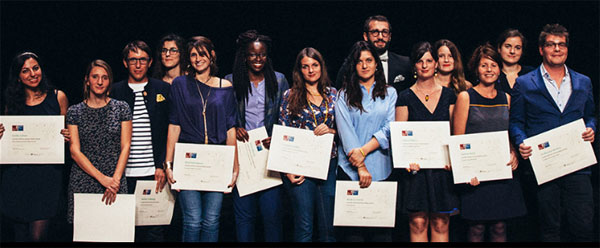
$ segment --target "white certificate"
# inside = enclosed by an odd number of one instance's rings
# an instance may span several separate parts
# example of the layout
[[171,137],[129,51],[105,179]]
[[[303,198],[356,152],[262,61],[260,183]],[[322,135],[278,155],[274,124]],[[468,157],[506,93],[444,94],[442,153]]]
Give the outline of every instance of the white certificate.
[[196,144],[176,143],[174,155],[173,176],[176,181],[172,186],[172,189],[211,191],[224,192],[230,192],[231,188],[226,187],[231,183],[232,178],[235,150],[235,146],[204,144]]
[[273,128],[270,151],[268,156],[267,169],[270,170],[299,175],[325,180],[327,178],[334,136],[330,133],[319,136],[314,135],[313,131],[304,129],[289,127],[274,124]]
[[510,151],[509,140],[507,131],[499,131],[497,132],[488,132],[451,136],[449,142],[449,148],[452,165],[452,172],[455,184],[470,182],[471,178],[476,177],[480,181],[488,181],[506,179],[512,179],[512,168],[506,164],[510,161]]
[[429,169],[444,168],[444,166],[450,164],[448,148],[448,140],[450,136],[450,126],[448,121],[433,121],[429,122],[423,121],[408,121],[404,122],[390,122],[391,141],[392,147],[392,153],[394,168],[409,168],[409,163],[418,163],[421,169]]
[[594,164],[597,162],[591,143],[583,140],[581,135],[586,129],[583,119],[580,119],[529,138],[523,141],[524,145],[531,146],[532,153],[529,158],[536,178],[539,185],[579,170]]
[[57,115],[55,116],[0,116],[0,123],[2,123],[5,129],[3,136],[0,140],[0,164],[64,164],[64,137],[59,133],[64,127],[64,116]]
[[267,159],[269,152],[263,145],[261,141],[269,137],[264,126],[263,127],[248,131],[249,139],[248,143],[237,140],[239,168],[239,175],[236,184],[240,197],[273,187],[283,184],[278,172],[270,171],[267,170]]
[[395,223],[397,188],[397,182],[372,182],[370,186],[366,188],[360,188],[358,181],[336,181],[336,187],[334,209],[334,226],[348,226],[371,227],[394,227]]
[[102,194],[74,193],[74,220],[73,241],[92,242],[134,242],[135,230],[135,196],[130,194],[118,194],[115,202],[110,205],[106,205],[102,200]]
[[173,214],[175,199],[168,184],[163,189],[160,193],[156,193],[156,187],[157,181],[145,180],[137,180],[135,191],[136,204],[135,226],[158,225],[170,225]]

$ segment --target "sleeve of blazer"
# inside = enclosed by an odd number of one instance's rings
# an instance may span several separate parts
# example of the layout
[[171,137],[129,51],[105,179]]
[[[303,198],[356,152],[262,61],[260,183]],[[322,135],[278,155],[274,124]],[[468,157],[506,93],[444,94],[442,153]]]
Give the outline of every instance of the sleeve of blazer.
[[588,76],[585,78],[586,82],[586,87],[585,91],[587,95],[586,94],[586,99],[584,109],[584,120],[586,127],[592,128],[596,133],[596,123],[597,121],[594,115],[594,107],[595,109],[593,94],[593,90],[591,82]]
[[510,136],[512,140],[517,148],[527,137],[527,136],[524,130],[525,126],[525,117],[526,105],[523,94],[524,90],[522,86],[524,78],[522,77],[518,77],[515,84],[513,88],[513,94],[511,97],[510,111],[509,126],[509,130]]

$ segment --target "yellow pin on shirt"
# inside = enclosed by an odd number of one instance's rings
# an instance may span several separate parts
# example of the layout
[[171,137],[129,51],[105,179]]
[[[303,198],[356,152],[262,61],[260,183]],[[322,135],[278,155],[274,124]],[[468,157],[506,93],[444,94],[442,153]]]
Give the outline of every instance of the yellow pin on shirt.
[[161,94],[157,94],[156,97],[156,102],[161,102],[165,100],[164,96]]

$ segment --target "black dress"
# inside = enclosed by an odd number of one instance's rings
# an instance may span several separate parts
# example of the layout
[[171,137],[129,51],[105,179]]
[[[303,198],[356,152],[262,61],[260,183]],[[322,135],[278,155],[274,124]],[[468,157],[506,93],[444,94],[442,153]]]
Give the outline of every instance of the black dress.
[[[461,213],[462,217],[469,220],[501,220],[524,215],[526,214],[526,210],[519,180],[513,179],[481,182],[478,186],[460,185]],[[509,120],[509,109],[506,94],[499,89],[497,95],[494,99],[485,98],[472,88],[468,90],[470,101],[469,111],[466,126],[465,134],[474,133],[500,131],[508,130]]]
[[[49,219],[57,215],[61,203],[65,199],[62,197],[64,164],[37,164],[35,165],[2,165],[1,198],[2,199],[0,203],[2,214],[7,217],[19,222],[29,222],[39,220]],[[55,90],[49,90],[44,100],[40,104],[33,106],[25,106],[23,115],[60,115],[60,107]]]
[[[454,189],[454,185],[452,176],[450,172],[443,169],[421,169],[414,175],[409,173],[403,172],[400,179],[403,186],[403,190],[401,208],[404,213],[419,212],[427,212],[450,213],[458,209],[459,201]],[[439,101],[433,113],[430,112],[410,88],[403,91],[399,94],[396,106],[407,106],[409,114],[408,121],[449,121],[450,115],[449,110],[449,106],[455,104],[456,100],[456,96],[453,90],[449,88],[443,87]]]
[[[498,79],[498,83],[495,84],[497,90],[500,90],[509,94],[510,95],[512,95],[512,89],[509,84],[505,73],[501,71],[501,72]],[[518,76],[521,76],[535,69],[534,67],[528,66],[523,65],[518,73]]]

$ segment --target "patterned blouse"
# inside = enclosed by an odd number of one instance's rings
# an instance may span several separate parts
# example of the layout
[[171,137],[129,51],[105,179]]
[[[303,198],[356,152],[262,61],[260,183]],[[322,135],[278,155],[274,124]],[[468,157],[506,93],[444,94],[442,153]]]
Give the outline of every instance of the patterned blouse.
[[[284,93],[280,110],[279,119],[279,124],[292,127],[304,129],[313,130],[319,125],[324,122],[329,128],[336,129],[334,117],[335,117],[335,103],[337,99],[337,92],[335,88],[327,87],[326,86],[325,91],[327,98],[323,100],[319,107],[311,102],[310,103],[310,107],[304,109],[298,114],[294,116],[291,116],[291,112],[288,107],[289,103],[289,97],[291,89],[288,90]],[[336,140],[334,137],[334,140],[331,154],[331,158],[337,158]],[[315,125],[315,118],[317,122]]]

